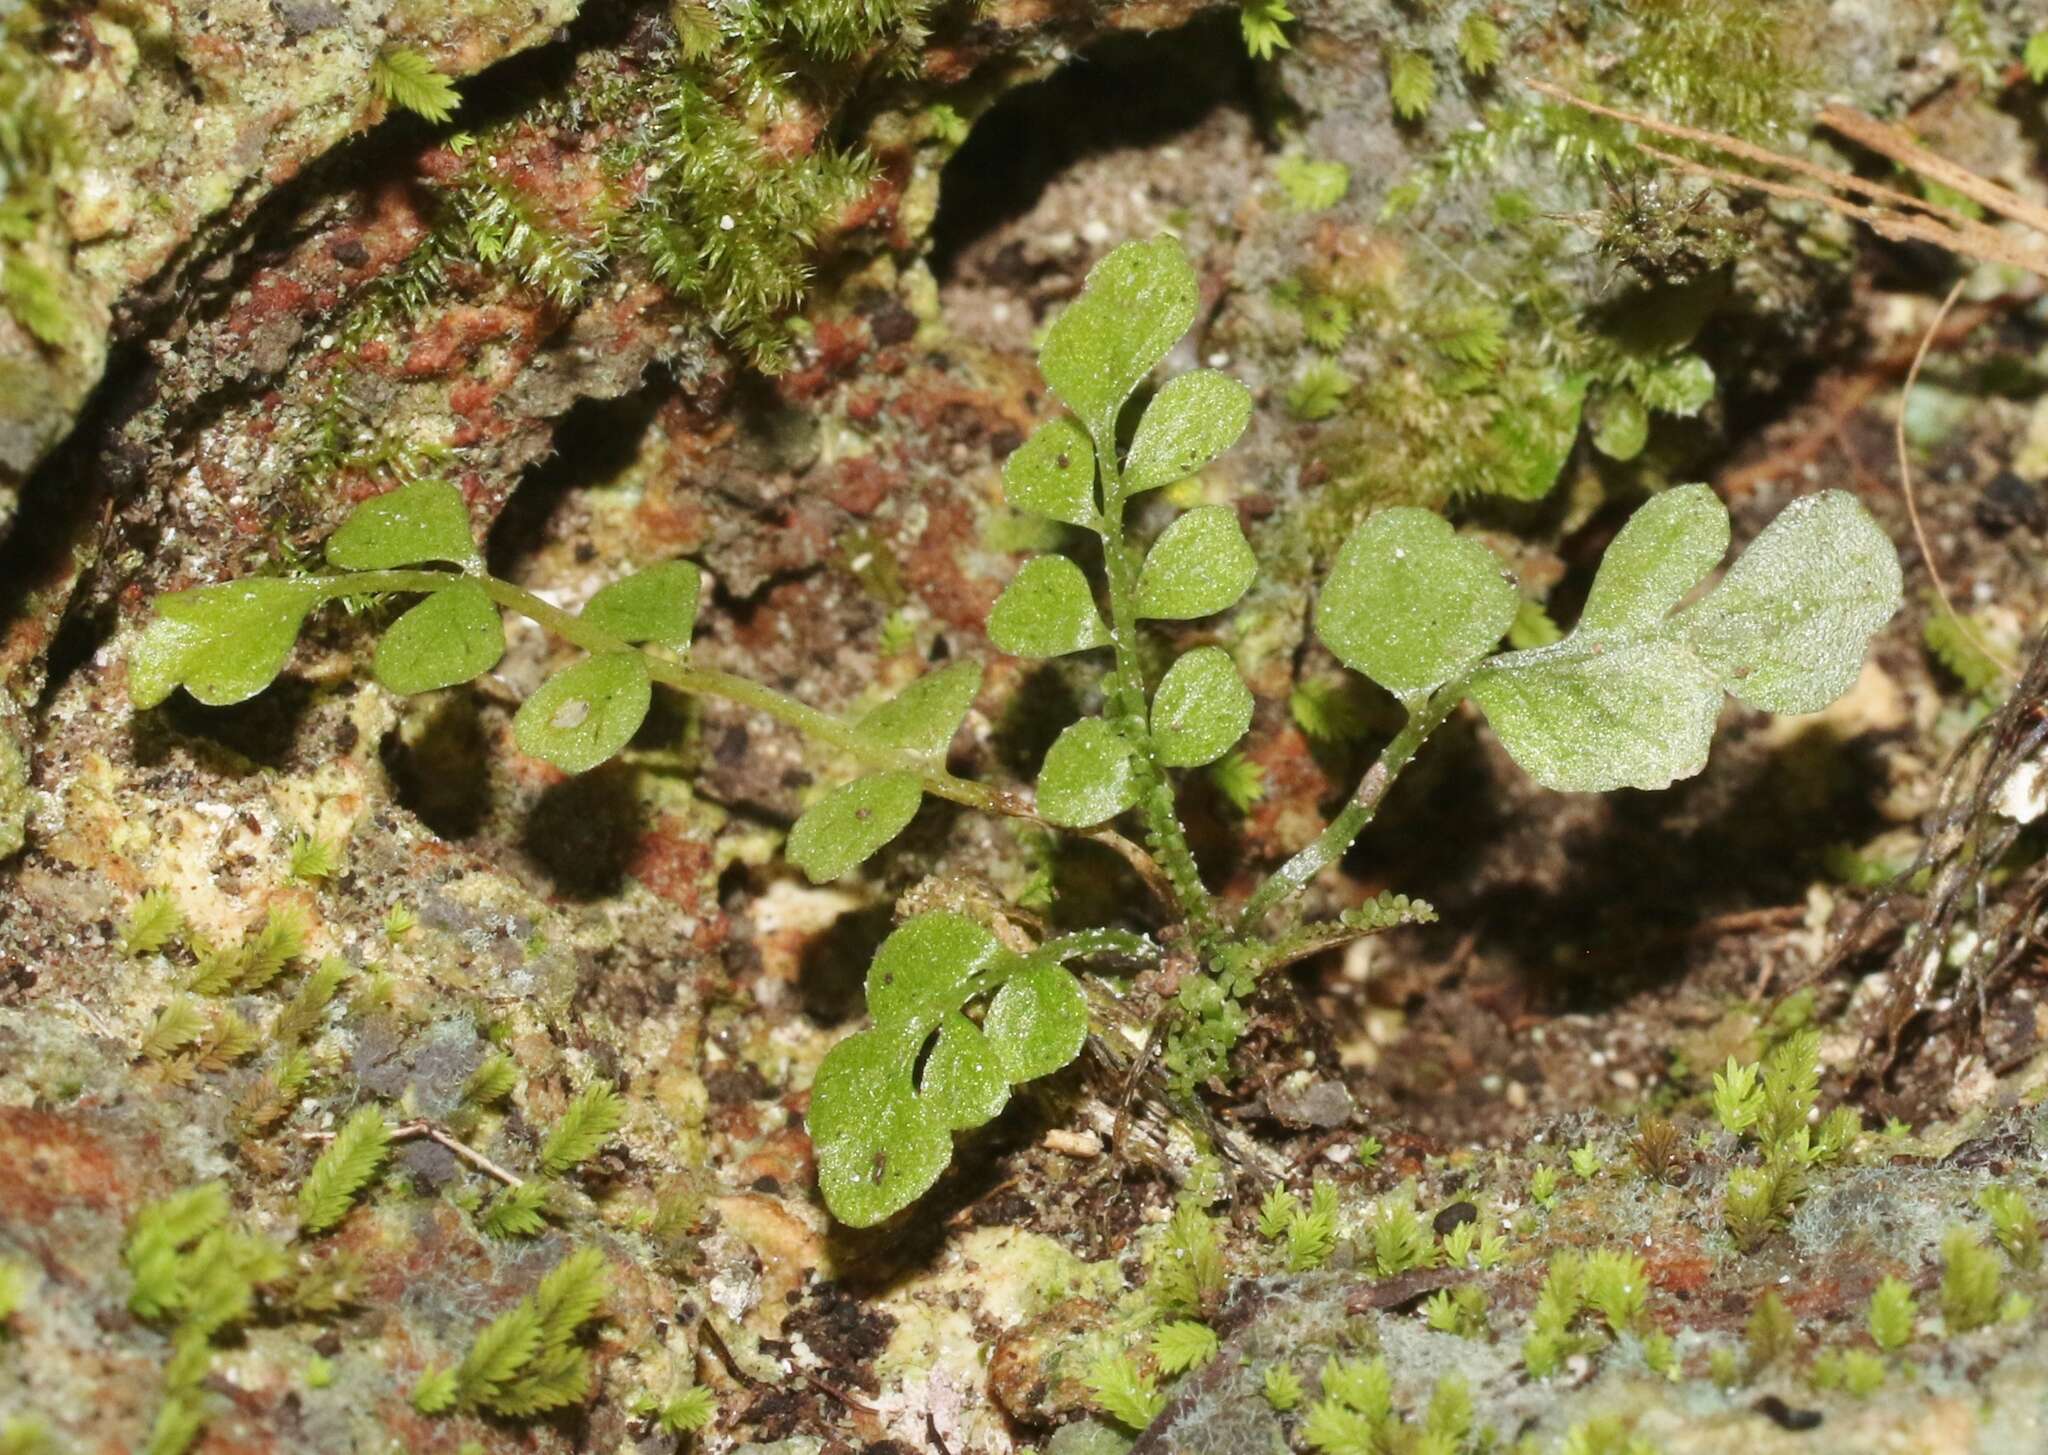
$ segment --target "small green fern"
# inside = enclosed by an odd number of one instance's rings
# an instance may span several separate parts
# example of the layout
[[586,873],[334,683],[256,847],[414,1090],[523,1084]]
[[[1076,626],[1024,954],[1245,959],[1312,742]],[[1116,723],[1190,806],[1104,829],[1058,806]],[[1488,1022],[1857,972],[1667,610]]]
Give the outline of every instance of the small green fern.
[[157,953],[183,933],[185,926],[184,916],[167,890],[152,890],[142,897],[123,924],[121,931],[122,948],[131,956],[142,956]]
[[501,1050],[493,1050],[487,1054],[470,1075],[464,1087],[463,1100],[473,1106],[487,1106],[503,1100],[518,1083],[518,1066],[511,1056]]
[[429,58],[415,49],[401,46],[388,48],[380,53],[372,63],[372,82],[378,92],[387,102],[412,112],[437,125],[448,121],[459,104],[459,97],[451,80],[437,69]]
[[582,1401],[592,1387],[589,1355],[576,1342],[586,1326],[596,1318],[609,1289],[606,1261],[601,1250],[587,1247],[570,1254],[543,1278],[535,1293],[483,1328],[457,1366],[428,1370],[415,1384],[411,1401],[422,1413],[437,1414],[453,1409],[480,1410],[511,1418],[524,1418]]
[[317,1160],[299,1190],[297,1202],[302,1235],[314,1235],[330,1229],[347,1214],[357,1194],[378,1173],[388,1152],[392,1131],[380,1107],[366,1105],[351,1116]]
[[593,1081],[572,1098],[562,1117],[544,1141],[540,1155],[540,1166],[551,1177],[566,1174],[594,1154],[624,1123],[625,1103],[607,1082]]
[[550,1191],[549,1184],[538,1179],[530,1179],[500,1192],[478,1218],[479,1228],[489,1236],[499,1238],[528,1238],[537,1236],[547,1228],[546,1214]]

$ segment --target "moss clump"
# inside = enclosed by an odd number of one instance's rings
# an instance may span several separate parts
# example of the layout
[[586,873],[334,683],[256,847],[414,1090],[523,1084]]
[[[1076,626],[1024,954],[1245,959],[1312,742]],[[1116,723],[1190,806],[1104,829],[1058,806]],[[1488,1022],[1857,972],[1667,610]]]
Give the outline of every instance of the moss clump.
[[17,323],[47,349],[62,350],[75,345],[80,322],[61,264],[70,240],[60,212],[59,174],[72,149],[71,137],[57,110],[54,95],[55,73],[41,52],[43,19],[33,6],[23,6],[0,22],[0,300]]

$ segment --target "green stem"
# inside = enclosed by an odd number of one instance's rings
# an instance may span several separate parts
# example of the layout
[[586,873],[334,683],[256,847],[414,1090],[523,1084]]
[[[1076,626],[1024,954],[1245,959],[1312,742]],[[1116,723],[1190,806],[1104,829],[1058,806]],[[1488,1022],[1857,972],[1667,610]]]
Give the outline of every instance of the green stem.
[[1203,881],[1179,818],[1172,783],[1153,752],[1148,726],[1146,684],[1138,651],[1137,584],[1142,563],[1139,554],[1125,539],[1121,477],[1112,440],[1096,442],[1105,508],[1101,519],[1111,610],[1110,627],[1115,660],[1109,691],[1110,719],[1132,748],[1139,772],[1138,808],[1150,849],[1163,871],[1184,916],[1198,936],[1207,939],[1217,928],[1215,902]]
[[1315,840],[1272,873],[1246,901],[1235,924],[1240,937],[1254,936],[1261,920],[1281,899],[1300,890],[1318,874],[1338,861],[1374,817],[1394,781],[1421,746],[1464,698],[1465,684],[1461,681],[1447,685],[1409,711],[1408,721],[1369,768],[1344,808]]
[[1098,955],[1115,955],[1132,959],[1157,960],[1160,950],[1147,936],[1105,928],[1072,933],[1044,942],[1032,955],[1031,959],[1056,963]]
[[[1037,815],[1022,796],[955,776],[922,756],[879,746],[864,738],[853,724],[802,703],[760,683],[719,670],[692,666],[658,650],[641,648],[650,674],[657,681],[685,693],[728,701],[763,714],[846,753],[872,768],[916,775],[927,792],[976,809],[1035,819]],[[520,587],[488,575],[471,575],[497,605],[524,615],[575,646],[593,654],[637,648]],[[422,570],[369,571],[314,580],[325,600],[396,592],[434,592],[462,578],[446,571]]]

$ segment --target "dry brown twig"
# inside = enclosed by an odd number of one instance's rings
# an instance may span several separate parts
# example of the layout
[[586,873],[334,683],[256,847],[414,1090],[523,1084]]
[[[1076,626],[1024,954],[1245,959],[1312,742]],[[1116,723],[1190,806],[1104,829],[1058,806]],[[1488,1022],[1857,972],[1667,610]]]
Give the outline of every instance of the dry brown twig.
[[[1524,78],[1532,89],[1579,109],[1676,140],[1692,143],[1762,166],[1780,168],[1865,200],[1860,202],[1829,192],[1719,167],[1638,141],[1644,153],[1676,168],[1721,183],[1791,200],[1812,202],[1862,222],[1890,241],[1923,241],[1977,261],[2009,265],[2048,280],[2048,248],[2024,249],[2010,235],[1952,208],[1732,136],[1693,128],[1589,101],[1546,81]],[[1927,152],[1900,129],[1844,107],[1829,106],[1817,118],[1826,126],[1992,210],[2034,229],[2048,246],[2048,211],[1996,183]]]
[[[432,1124],[422,1120],[405,1123],[391,1129],[389,1140],[394,1143],[424,1138],[441,1146],[480,1171],[515,1189],[523,1184],[523,1179]],[[302,1141],[324,1143],[332,1141],[335,1134],[327,1131],[308,1131],[300,1134]]]
[[[1867,200],[1859,202],[1828,192],[1713,166],[1637,140],[1637,146],[1647,155],[1680,170],[1728,185],[1822,206],[1859,221],[1890,241],[1922,241],[1976,261],[2008,266],[2048,279],[2048,209],[1919,145],[1903,129],[1838,104],[1822,108],[1819,122],[1859,145],[2035,232],[2045,247],[2024,248],[2008,234],[1952,208],[1732,136],[1684,126],[1586,100],[1548,82],[1525,77],[1530,88],[1579,109],[1667,137],[1707,147],[1759,165],[1777,167]],[[1965,286],[1960,279],[1945,297],[1915,350],[1901,393],[1894,434],[1901,488],[1915,538],[1941,606],[1967,640],[2011,681],[2020,676],[2018,666],[1984,640],[1972,622],[1957,610],[1925,531],[1914,486],[1905,431],[1905,408],[1931,347]]]

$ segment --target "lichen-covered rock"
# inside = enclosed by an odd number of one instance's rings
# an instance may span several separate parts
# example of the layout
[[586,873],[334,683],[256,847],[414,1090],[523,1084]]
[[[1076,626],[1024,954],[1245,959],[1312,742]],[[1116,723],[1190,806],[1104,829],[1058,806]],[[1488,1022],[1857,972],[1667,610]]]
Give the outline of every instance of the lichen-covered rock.
[[418,52],[449,76],[466,77],[547,38],[577,14],[571,0],[519,7],[457,7],[440,11],[375,5],[228,0],[199,12],[154,3],[46,17],[26,6],[9,23],[11,128],[46,127],[49,141],[9,161],[6,192],[28,209],[25,239],[10,234],[9,267],[34,269],[37,306],[25,306],[14,287],[0,316],[0,376],[11,382],[0,408],[0,533],[10,524],[23,481],[72,423],[106,369],[110,348],[161,324],[189,304],[189,294],[232,276],[243,229],[273,195],[351,136],[384,119],[390,107],[372,77],[378,56],[397,48]]
[[[1259,994],[1211,1122],[1080,1071],[1018,1104],[907,1219],[856,1235],[825,1217],[804,1117],[816,1062],[849,1023],[894,894],[1116,920],[1139,898],[1099,855],[930,804],[866,879],[808,887],[777,860],[786,826],[839,768],[756,714],[664,697],[620,760],[575,779],[516,752],[511,715],[565,651],[526,629],[478,685],[400,699],[370,682],[362,622],[320,617],[274,690],[240,706],[131,708],[125,655],[158,592],[304,564],[358,500],[419,477],[458,484],[496,572],[571,607],[639,565],[689,555],[710,578],[692,659],[857,711],[944,659],[987,658],[986,614],[1019,555],[1057,540],[1001,503],[1000,464],[1052,408],[1029,361],[1033,336],[1115,242],[1171,228],[1196,258],[1203,315],[1173,367],[1211,363],[1258,392],[1247,443],[1175,494],[1236,510],[1277,571],[1233,622],[1189,629],[1232,648],[1261,703],[1242,759],[1185,785],[1198,854],[1226,893],[1315,833],[1385,707],[1344,687],[1306,629],[1310,582],[1362,512],[1383,501],[1469,502],[1531,597],[1565,602],[1606,502],[1719,459],[1785,381],[1828,364],[1864,258],[1825,210],[1711,194],[1640,166],[1619,130],[1519,87],[1520,75],[1795,150],[1821,96],[1900,116],[1985,171],[2023,172],[2031,135],[1953,79],[2018,50],[2024,4],[1303,5],[1287,51],[1254,65],[1232,8],[741,4],[428,8],[284,1],[18,16],[0,92],[64,117],[72,150],[34,141],[25,236],[6,235],[0,392],[0,1263],[29,1269],[26,1298],[0,1325],[0,1448],[33,1416],[66,1448],[196,1448],[668,1450],[698,1387],[717,1405],[696,1449],[808,1452],[1298,1448],[1326,1357],[1384,1355],[1405,1414],[1458,1373],[1483,1424],[1545,1450],[1602,1417],[1667,1451],[1768,1448],[1908,1438],[1936,1451],[2038,1444],[2040,1317],[2016,1304],[1967,1333],[1937,1323],[1942,1242],[1985,1183],[2039,1165],[2039,1129],[2023,1109],[1909,1143],[1866,1134],[1746,1253],[1724,1226],[1729,1175],[1757,1162],[1703,1111],[1712,1067],[1760,1056],[1785,1028],[1738,996],[1816,965],[1834,891],[1809,884],[1822,850],[1919,791],[1941,698],[1902,628],[1857,700],[1823,724],[1739,728],[1700,783],[1658,804],[1537,800],[1480,734],[1455,730],[1388,821],[1409,849],[1367,848],[1323,892],[1343,903],[1410,873],[1447,883],[1462,921]],[[1020,782],[1093,689],[1085,673],[995,659],[952,755],[959,772]],[[1606,1248],[1643,1259],[1646,1319],[1530,1378],[1523,1338],[1553,1258]],[[137,1307],[136,1233],[167,1200],[220,1181],[227,1316]],[[436,1388],[579,1247],[602,1255],[603,1311],[551,1346],[557,1366]],[[1224,1354],[1170,1386],[1150,1432],[1112,1427],[1091,1378],[1107,1354],[1154,1378],[1159,1324],[1206,1318]],[[1824,1388],[1819,1353],[1866,1352],[1864,1305],[1887,1272],[1911,1284],[1924,1317],[1869,1398]],[[1489,1267],[1380,1269],[1374,1228],[1397,1206],[1506,1240]],[[361,1109],[379,1108],[392,1141],[330,1227],[308,1234],[300,1188]],[[466,84],[451,124],[390,113],[371,70],[401,48]],[[1268,1183],[1342,1188],[1318,1258],[1257,1230]],[[1179,1206],[1213,1217],[1220,1282],[1176,1303],[1161,1292]],[[1796,1319],[1796,1349],[1750,1370],[1746,1324],[1772,1288]],[[2034,1095],[1978,1063],[1921,1070],[1965,1100]],[[1485,1330],[1440,1331],[1422,1303],[1453,1286],[1483,1293]],[[1639,1106],[1689,1109],[1663,1161],[1633,1151]],[[1741,531],[1767,516],[1770,490],[1730,489]],[[1857,1021],[1845,1009],[1829,1087],[1849,1081]],[[1284,1361],[1306,1398],[1283,1412],[1264,1381]],[[1600,1174],[1567,1172],[1558,1147],[1598,1145]],[[1999,1294],[2041,1292],[2014,1262]]]

